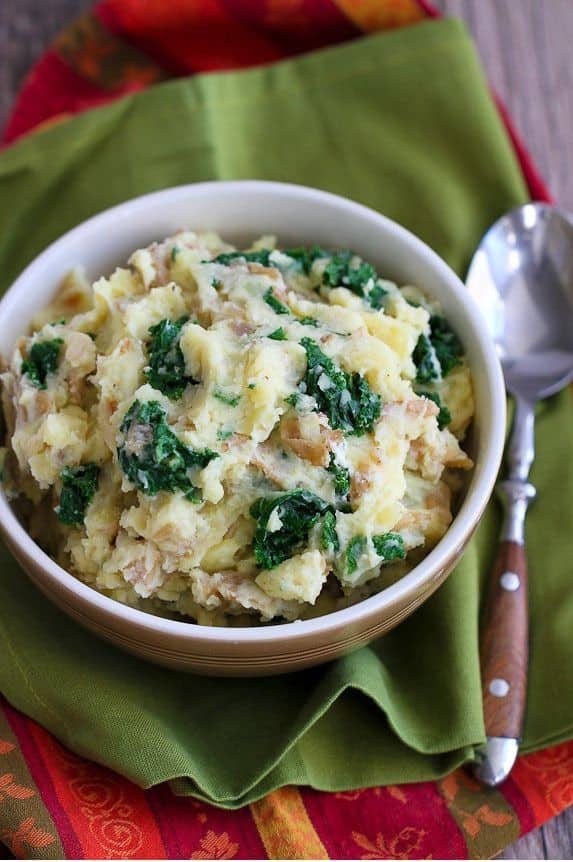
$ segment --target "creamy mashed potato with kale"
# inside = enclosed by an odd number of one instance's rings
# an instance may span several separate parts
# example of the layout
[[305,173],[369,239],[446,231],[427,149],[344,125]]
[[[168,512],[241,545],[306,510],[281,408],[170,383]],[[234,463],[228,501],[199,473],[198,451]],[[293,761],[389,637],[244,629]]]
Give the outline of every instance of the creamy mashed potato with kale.
[[311,247],[278,250],[272,237],[262,237],[247,251],[237,251],[214,234],[183,232],[132,254],[127,266],[89,286],[79,271],[68,275],[53,303],[35,318],[30,335],[20,338],[2,376],[8,448],[4,480],[34,538],[63,566],[100,592],[141,609],[207,624],[243,625],[304,618],[343,607],[382,588],[412,568],[445,533],[452,518],[452,497],[472,463],[461,445],[473,414],[471,375],[459,339],[421,285],[399,287],[351,251]]

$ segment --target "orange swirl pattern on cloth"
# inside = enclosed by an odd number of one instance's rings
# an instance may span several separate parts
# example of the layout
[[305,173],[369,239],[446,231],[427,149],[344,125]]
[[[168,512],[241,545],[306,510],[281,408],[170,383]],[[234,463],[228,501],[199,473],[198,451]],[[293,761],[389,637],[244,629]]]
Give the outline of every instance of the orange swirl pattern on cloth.
[[143,792],[108,770],[81,758],[59,745],[50,735],[36,725],[31,725],[30,731],[40,749],[53,779],[54,789],[66,811],[76,832],[81,838],[82,849],[86,858],[98,858],[117,859],[140,858],[144,845],[147,853],[152,850],[162,853],[164,848]]

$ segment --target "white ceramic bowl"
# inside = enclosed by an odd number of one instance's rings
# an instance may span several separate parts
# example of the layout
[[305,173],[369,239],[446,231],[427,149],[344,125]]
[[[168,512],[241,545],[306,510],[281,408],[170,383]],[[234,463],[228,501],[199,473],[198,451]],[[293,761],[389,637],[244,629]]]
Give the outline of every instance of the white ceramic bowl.
[[338,657],[389,631],[421,604],[445,580],[472,535],[491,493],[501,459],[505,425],[505,395],[499,363],[478,309],[455,274],[428,246],[397,224],[370,209],[337,196],[310,188],[260,181],[202,183],[167,189],[121,204],[86,221],[55,242],[27,267],[0,302],[0,353],[9,354],[18,335],[26,331],[33,314],[50,300],[63,276],[73,265],[83,264],[90,279],[109,272],[137,248],[185,227],[198,230],[212,229],[241,247],[262,233],[276,234],[282,247],[315,243],[331,247],[350,247],[373,263],[385,277],[418,285],[441,302],[445,314],[462,339],[474,374],[476,413],[472,444],[475,467],[465,498],[447,534],[418,566],[395,584],[356,605],[313,620],[249,628],[212,628],[160,618],[121,604],[93,590],[60,567],[35,544],[17,520],[4,494],[0,491],[0,529],[9,548],[36,585],[67,614],[103,638],[139,656],[167,666],[218,675],[261,675],[295,670]]

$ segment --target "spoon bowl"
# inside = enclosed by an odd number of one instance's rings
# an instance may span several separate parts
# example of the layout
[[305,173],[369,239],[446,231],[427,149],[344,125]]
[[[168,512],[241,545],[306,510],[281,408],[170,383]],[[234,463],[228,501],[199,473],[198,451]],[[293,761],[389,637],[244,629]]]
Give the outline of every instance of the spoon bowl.
[[560,389],[573,378],[573,220],[567,213],[546,204],[531,203],[509,212],[496,222],[487,232],[474,256],[465,282],[485,317],[502,363],[507,388],[513,394],[521,395],[532,401],[547,397]]

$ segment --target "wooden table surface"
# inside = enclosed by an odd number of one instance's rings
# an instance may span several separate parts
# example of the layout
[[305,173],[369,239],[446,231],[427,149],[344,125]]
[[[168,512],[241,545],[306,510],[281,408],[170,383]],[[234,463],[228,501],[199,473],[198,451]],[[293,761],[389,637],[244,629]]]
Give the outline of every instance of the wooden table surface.
[[[573,211],[573,172],[570,168],[568,151],[573,140],[573,4],[571,0],[433,0],[445,13],[464,19],[475,38],[491,83],[504,100],[537,164],[559,204]],[[4,119],[27,70],[56,33],[75,16],[92,5],[92,0],[0,0],[0,125]],[[514,859],[573,859],[573,808],[507,849],[501,858]]]

